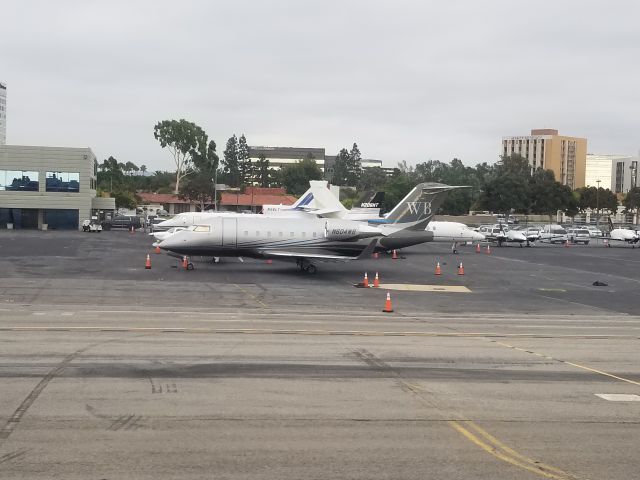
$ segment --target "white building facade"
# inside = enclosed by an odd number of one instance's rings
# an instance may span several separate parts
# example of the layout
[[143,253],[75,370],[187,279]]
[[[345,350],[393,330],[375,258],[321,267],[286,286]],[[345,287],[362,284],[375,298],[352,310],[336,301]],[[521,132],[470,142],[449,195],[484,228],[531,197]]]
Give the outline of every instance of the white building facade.
[[638,175],[639,157],[626,157],[616,159],[612,162],[611,169],[611,175],[612,183],[611,190],[616,193],[627,193],[632,188],[639,186]]
[[7,88],[4,82],[0,81],[0,145],[6,145],[6,110]]
[[597,187],[599,181],[602,188],[613,190],[614,186],[612,178],[612,166],[614,161],[627,158],[629,156],[608,154],[587,154],[586,161],[585,182],[585,186],[590,187]]

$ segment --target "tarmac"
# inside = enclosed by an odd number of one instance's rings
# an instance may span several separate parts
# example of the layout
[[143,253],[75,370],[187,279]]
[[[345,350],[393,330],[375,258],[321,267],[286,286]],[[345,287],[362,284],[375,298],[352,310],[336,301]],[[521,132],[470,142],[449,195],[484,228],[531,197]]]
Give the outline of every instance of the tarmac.
[[[640,302],[638,298],[640,250],[621,245],[502,247],[478,254],[469,246],[452,255],[449,244],[428,244],[403,250],[398,261],[387,255],[363,261],[320,264],[316,276],[297,271],[295,264],[232,258],[217,263],[193,258],[195,270],[184,271],[174,257],[153,253],[149,236],[116,231],[99,233],[0,231],[0,479],[111,479],[134,478],[308,479],[323,478],[376,479],[450,478],[463,479],[635,479],[640,465]],[[371,282],[378,271],[382,288],[355,288],[366,270]],[[387,291],[391,294],[394,313],[382,313]],[[456,274],[459,262],[464,264],[465,276]],[[438,261],[443,275],[433,275]],[[144,269],[148,253],[153,267]]]

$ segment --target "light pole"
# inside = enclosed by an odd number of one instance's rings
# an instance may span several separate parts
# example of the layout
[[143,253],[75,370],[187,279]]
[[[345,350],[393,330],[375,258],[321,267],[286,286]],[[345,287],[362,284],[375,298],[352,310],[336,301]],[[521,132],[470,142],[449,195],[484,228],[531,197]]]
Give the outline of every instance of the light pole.
[[599,228],[599,191],[601,180],[596,180],[597,185],[596,198],[596,228]]

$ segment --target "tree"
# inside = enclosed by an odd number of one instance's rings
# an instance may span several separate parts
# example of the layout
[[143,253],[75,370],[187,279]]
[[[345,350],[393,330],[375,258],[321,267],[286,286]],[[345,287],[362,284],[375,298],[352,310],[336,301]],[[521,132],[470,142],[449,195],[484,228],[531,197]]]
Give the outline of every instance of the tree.
[[529,196],[529,185],[526,179],[512,174],[503,174],[505,175],[495,176],[485,184],[478,200],[479,209],[502,213],[508,213],[512,211],[526,211],[530,205]]
[[533,173],[530,184],[531,188],[531,193],[530,212],[538,214],[548,214],[550,223],[553,215],[559,210],[564,210],[569,216],[574,216],[578,210],[576,201],[570,188],[556,181],[553,171],[549,170],[539,169]]
[[165,120],[157,123],[154,128],[154,137],[159,141],[162,148],[168,148],[173,157],[176,168],[176,180],[174,193],[178,194],[179,190],[180,180],[189,174],[193,164],[193,153],[206,148],[208,139],[206,134],[203,129],[194,123],[182,119],[178,121],[174,120]]
[[101,190],[110,192],[114,190],[114,184],[116,189],[124,182],[124,175],[121,167],[122,165],[112,155],[109,158],[104,160],[98,167],[100,171],[97,176],[97,180],[98,186]]
[[146,164],[145,166],[144,164],[140,166],[140,170],[143,174],[144,175],[146,173],[147,169]]
[[378,190],[383,189],[387,181],[387,176],[385,172],[382,168],[378,167],[374,167],[370,168],[363,169],[363,170],[358,183],[358,189],[362,191],[363,190]]
[[238,187],[241,183],[241,174],[238,157],[238,141],[235,134],[227,140],[226,147],[223,153],[224,157],[224,166],[223,171],[226,177],[226,180],[229,185],[233,187]]
[[300,195],[307,190],[310,180],[322,180],[323,174],[314,159],[303,159],[294,164],[286,165],[281,169],[280,173],[283,185],[288,193],[295,195]]
[[237,158],[240,176],[240,184],[245,185],[252,182],[254,174],[251,163],[250,154],[245,135],[243,133],[239,139],[237,145]]
[[180,198],[200,203],[200,211],[204,211],[207,204],[214,203],[215,179],[219,163],[219,158],[216,152],[216,145],[212,139],[204,150],[193,152],[193,171],[180,188]]
[[634,187],[629,190],[624,199],[623,204],[625,208],[625,213],[629,213],[636,212],[636,224],[638,221],[638,214],[640,211],[640,187]]
[[332,178],[332,183],[336,185],[347,186],[356,186],[362,173],[361,160],[361,155],[356,143],[354,143],[350,152],[346,148],[341,149],[335,160],[333,177]]
[[261,153],[256,163],[255,168],[255,176],[254,178],[261,187],[269,187],[272,174],[271,170],[269,167],[269,161],[263,153]]

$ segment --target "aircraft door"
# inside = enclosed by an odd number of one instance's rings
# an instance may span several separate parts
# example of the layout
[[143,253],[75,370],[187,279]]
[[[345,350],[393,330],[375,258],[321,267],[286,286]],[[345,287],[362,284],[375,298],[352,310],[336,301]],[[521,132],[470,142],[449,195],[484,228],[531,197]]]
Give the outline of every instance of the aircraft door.
[[237,245],[237,218],[222,218],[222,245],[235,248]]

